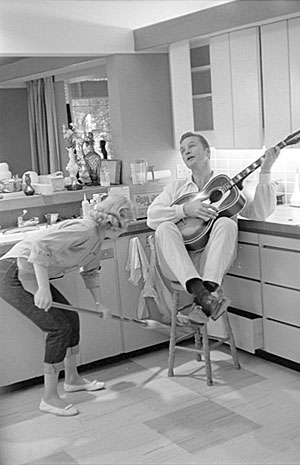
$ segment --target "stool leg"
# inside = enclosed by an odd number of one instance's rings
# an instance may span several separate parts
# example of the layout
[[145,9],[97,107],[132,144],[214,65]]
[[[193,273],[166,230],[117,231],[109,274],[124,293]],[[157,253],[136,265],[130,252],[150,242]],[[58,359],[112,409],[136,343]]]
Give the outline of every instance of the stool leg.
[[176,335],[177,317],[177,313],[179,294],[178,292],[174,292],[173,296],[174,304],[174,308],[172,309],[171,322],[170,336],[169,347],[168,368],[168,377],[173,377],[174,375],[175,349],[176,351],[175,345],[176,347]]
[[207,383],[208,387],[213,385],[212,374],[211,364],[210,357],[210,352],[208,335],[207,328],[207,323],[204,323],[203,328],[203,349],[205,364],[205,369],[206,373]]
[[222,317],[226,332],[229,341],[231,353],[234,363],[234,365],[236,369],[240,369],[239,358],[238,360],[238,355],[235,343],[234,338],[229,320],[228,314],[226,310],[222,316]]
[[[194,334],[195,342],[195,349],[199,350],[200,352],[201,348],[201,333],[199,328],[197,327],[195,327],[195,336]],[[197,352],[196,355],[196,361],[200,361],[199,362],[202,360],[201,353]]]

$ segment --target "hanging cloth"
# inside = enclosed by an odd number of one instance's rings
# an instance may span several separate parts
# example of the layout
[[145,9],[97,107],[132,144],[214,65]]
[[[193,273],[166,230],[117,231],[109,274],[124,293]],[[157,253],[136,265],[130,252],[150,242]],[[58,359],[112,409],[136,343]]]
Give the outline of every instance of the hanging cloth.
[[157,267],[155,245],[153,236],[149,236],[148,241],[150,248],[150,262],[149,271],[146,278],[144,287],[140,295],[137,313],[137,319],[148,319],[157,320],[165,324],[170,324],[172,311],[175,304],[172,294],[165,284],[161,276]]
[[128,256],[126,265],[125,269],[131,273],[128,279],[133,285],[137,286],[142,277],[145,283],[148,276],[149,266],[149,262],[145,252],[137,236],[130,239]]

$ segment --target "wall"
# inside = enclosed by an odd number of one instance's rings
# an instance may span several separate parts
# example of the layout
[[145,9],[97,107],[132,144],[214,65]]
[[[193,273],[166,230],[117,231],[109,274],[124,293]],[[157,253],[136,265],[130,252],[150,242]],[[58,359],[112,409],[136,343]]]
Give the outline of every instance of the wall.
[[[278,193],[283,193],[285,202],[289,202],[290,197],[293,192],[295,183],[295,175],[297,168],[300,172],[300,148],[283,148],[280,154],[272,169],[272,178],[278,182]],[[212,166],[216,174],[225,173],[231,178],[241,171],[264,154],[264,149],[258,150],[218,150],[212,149]],[[252,190],[257,182],[260,169],[259,169],[254,172],[245,180],[245,184]]]
[[107,57],[107,75],[108,79],[114,156],[125,161],[124,165],[123,182],[128,184],[130,172],[130,161],[141,158],[149,160],[156,168],[173,170],[171,174],[175,175],[175,167],[180,158],[178,152],[173,145],[173,139],[169,66],[167,54],[127,54]]
[[0,89],[0,163],[7,162],[12,173],[22,175],[24,171],[30,169],[31,165],[29,128],[28,119],[27,92],[26,88],[20,89]]

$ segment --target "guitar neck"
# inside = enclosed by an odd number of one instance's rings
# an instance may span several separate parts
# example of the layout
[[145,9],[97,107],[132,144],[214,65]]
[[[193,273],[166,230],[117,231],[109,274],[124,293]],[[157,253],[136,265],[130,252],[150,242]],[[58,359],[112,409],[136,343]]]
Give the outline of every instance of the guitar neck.
[[[263,155],[235,176],[231,179],[231,187],[232,187],[240,183],[248,176],[253,172],[260,167],[265,156],[265,154],[263,154]],[[287,145],[284,141],[282,141],[277,144],[276,145],[281,149]]]

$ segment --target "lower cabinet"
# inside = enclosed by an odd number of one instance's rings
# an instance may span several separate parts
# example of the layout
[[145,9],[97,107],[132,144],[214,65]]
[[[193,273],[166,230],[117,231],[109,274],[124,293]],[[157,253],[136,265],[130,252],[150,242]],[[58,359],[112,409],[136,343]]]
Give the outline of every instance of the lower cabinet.
[[0,386],[8,385],[39,376],[43,374],[44,335],[35,325],[17,310],[0,298],[0,364],[1,368],[0,373]]
[[[252,233],[241,231],[239,235],[237,257],[225,278],[223,286],[225,293],[230,299],[229,316],[237,347],[253,354],[257,349],[300,363],[300,242],[296,239]],[[145,284],[139,257],[136,255],[136,267],[127,269],[131,239],[136,238],[150,260],[150,250],[146,239],[153,233],[149,231],[121,237],[114,241],[110,240],[104,241],[101,258],[100,284],[102,301],[114,314],[132,319],[137,318],[137,311],[141,292]],[[44,334],[15,309],[0,299],[0,387],[43,375]],[[132,322],[124,322],[113,320],[104,320],[95,316],[81,313],[81,351],[78,361],[81,365],[113,356],[156,345],[169,339],[169,333],[145,328]],[[71,304],[85,308],[95,309],[93,299],[77,271],[52,282],[69,300]],[[211,336],[221,336],[225,334],[221,318],[216,322],[209,321],[209,332]],[[135,277],[141,273],[136,285],[131,282],[130,277]]]
[[[233,264],[224,279],[223,288],[225,295],[230,299],[231,303],[228,312],[231,325],[237,347],[251,353],[258,349],[262,348],[264,344],[263,338],[262,299],[261,294],[260,271],[259,239],[258,234],[240,231],[238,238],[237,255]],[[210,321],[208,327],[210,336],[224,336],[225,332],[221,318],[215,322]]]
[[[86,364],[98,360],[117,355],[123,352],[122,332],[121,325],[119,321],[109,319],[104,320],[99,317],[82,313],[79,312],[81,324],[81,338],[80,345],[79,364]],[[120,315],[119,308],[120,308],[118,286],[115,245],[115,241],[105,241],[102,247],[101,256],[100,284],[101,298],[102,303],[111,310],[112,314]],[[64,294],[73,305],[83,308],[95,310],[94,300],[90,292],[85,286],[85,284],[78,272],[74,272],[59,280],[54,283],[57,288]]]
[[[152,232],[136,234],[135,236],[125,236],[120,238],[116,241],[118,274],[122,315],[129,318],[137,318],[137,312],[140,294],[144,286],[143,276],[141,276],[136,286],[129,281],[131,271],[134,276],[142,269],[128,270],[126,268],[129,252],[130,241],[133,237],[137,237],[149,260],[150,251],[147,243],[147,239]],[[146,329],[137,324],[123,323],[124,349],[125,353],[154,345],[169,340],[168,335],[160,333],[152,329]]]
[[300,244],[298,239],[286,238],[265,235],[261,237],[261,258],[262,280],[262,290],[264,310],[264,332],[265,344],[264,349],[268,352],[295,362],[300,363]]

